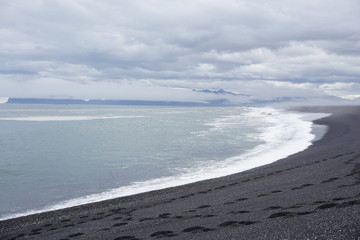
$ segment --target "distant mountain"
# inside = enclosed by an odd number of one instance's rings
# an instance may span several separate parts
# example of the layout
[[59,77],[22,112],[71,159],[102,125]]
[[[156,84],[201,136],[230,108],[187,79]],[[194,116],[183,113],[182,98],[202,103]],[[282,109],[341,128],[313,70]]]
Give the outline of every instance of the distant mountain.
[[317,97],[279,97],[271,99],[263,100],[265,99],[253,99],[251,102],[252,105],[262,105],[283,106],[299,106],[303,105],[304,106],[308,106],[313,105],[311,106],[322,105],[342,105],[357,104],[354,101],[340,98],[335,96],[321,96]]
[[246,94],[241,94],[228,91],[227,91],[223,89],[217,90],[201,89],[193,89],[192,91],[204,93],[209,93],[219,95],[225,95],[242,96],[250,96]]
[[7,102],[7,104],[85,104],[86,102],[86,101],[79,99],[56,99],[38,98],[9,98]]
[[290,97],[286,96],[282,97],[265,98],[260,96],[253,96],[226,91],[223,89],[218,90],[198,89],[192,91],[217,95],[214,99],[201,102],[173,101],[159,101],[137,100],[108,100],[86,99],[61,99],[39,98],[3,98],[4,100],[0,103],[13,104],[65,104],[70,105],[74,104],[81,105],[119,105],[142,106],[262,106],[266,105],[275,106],[291,106],[327,105],[339,105],[360,104],[359,99],[355,100],[348,100],[333,96],[305,97],[298,96]]
[[72,104],[83,105],[121,105],[144,106],[217,106],[224,105],[228,104],[226,99],[220,99],[212,100],[204,102],[199,102],[165,101],[157,101],[135,100],[106,100],[74,99],[59,99],[37,98],[9,98],[6,104],[59,104],[68,105]]
[[239,106],[250,105],[260,106],[269,105],[283,106],[308,105],[347,105],[351,104],[353,105],[359,103],[360,105],[360,100],[349,100],[330,95],[322,95],[310,97],[296,96],[290,96],[272,97],[242,94],[224,90],[224,89],[215,90],[207,89],[193,89],[192,91],[214,95],[216,95],[228,101],[222,101],[228,105],[235,105]]
[[258,105],[261,104],[272,104],[276,103],[293,102],[303,102],[308,100],[308,98],[302,97],[275,97],[277,98],[267,99],[252,99],[251,103],[254,104]]

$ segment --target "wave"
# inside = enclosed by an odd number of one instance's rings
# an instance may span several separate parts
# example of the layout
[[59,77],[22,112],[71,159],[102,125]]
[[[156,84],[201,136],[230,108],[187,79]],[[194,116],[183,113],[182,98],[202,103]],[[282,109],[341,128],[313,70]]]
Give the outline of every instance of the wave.
[[[228,158],[220,162],[210,161],[205,162],[192,169],[186,169],[180,174],[173,176],[159,178],[141,182],[135,182],[127,186],[111,189],[100,193],[92,194],[54,204],[41,209],[37,209],[15,214],[8,215],[0,219],[1,220],[71,207],[121,197],[132,195],[144,192],[182,185],[203,180],[215,178],[237,173],[274,162],[293,154],[304,150],[310,146],[315,137],[312,131],[313,124],[312,120],[328,116],[330,114],[313,114],[289,112],[268,108],[248,108],[247,117],[264,121],[267,125],[262,133],[257,137],[264,142],[253,149],[250,149],[241,155]],[[224,121],[218,119],[209,124],[216,128],[224,127]],[[232,116],[224,117],[231,120],[226,122],[231,125],[236,116]]]
[[145,116],[32,116],[30,117],[18,117],[0,118],[0,120],[9,121],[77,121],[92,120],[111,119],[130,118],[141,118]]

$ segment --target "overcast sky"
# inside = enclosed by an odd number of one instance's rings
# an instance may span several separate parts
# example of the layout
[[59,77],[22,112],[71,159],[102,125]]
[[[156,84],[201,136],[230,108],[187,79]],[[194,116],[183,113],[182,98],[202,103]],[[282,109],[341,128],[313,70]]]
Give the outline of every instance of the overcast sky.
[[360,97],[360,0],[354,0],[198,0],[19,0],[0,0],[0,97],[30,97],[130,99],[198,100],[207,96],[189,90],[196,88],[223,89],[239,93],[268,96],[311,96],[329,94],[349,98]]

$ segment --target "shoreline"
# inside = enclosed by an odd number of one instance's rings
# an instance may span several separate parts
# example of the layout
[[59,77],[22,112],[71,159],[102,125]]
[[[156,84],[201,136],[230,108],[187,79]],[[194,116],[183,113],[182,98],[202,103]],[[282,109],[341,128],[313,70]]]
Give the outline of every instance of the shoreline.
[[0,239],[67,239],[71,238],[82,239],[96,238],[111,239],[152,239],[161,237],[175,239],[299,239],[310,238],[356,239],[360,234],[359,217],[355,210],[359,207],[360,198],[359,183],[360,153],[358,149],[360,132],[358,124],[360,117],[360,107],[313,107],[296,109],[305,112],[330,112],[332,116],[314,121],[314,123],[330,126],[326,135],[305,150],[270,164],[227,176],[160,190],[54,211],[7,220],[0,222]]

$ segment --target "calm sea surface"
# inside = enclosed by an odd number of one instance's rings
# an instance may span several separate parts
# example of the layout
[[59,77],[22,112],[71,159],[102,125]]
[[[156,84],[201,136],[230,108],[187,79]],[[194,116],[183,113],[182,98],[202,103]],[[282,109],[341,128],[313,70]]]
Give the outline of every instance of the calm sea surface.
[[225,108],[169,107],[86,106],[76,105],[21,105],[1,104],[0,112],[0,218],[6,218],[70,206],[167,187],[229,174],[265,164],[306,148],[312,139],[310,122],[302,120],[300,115],[267,108],[254,108],[232,107]]

